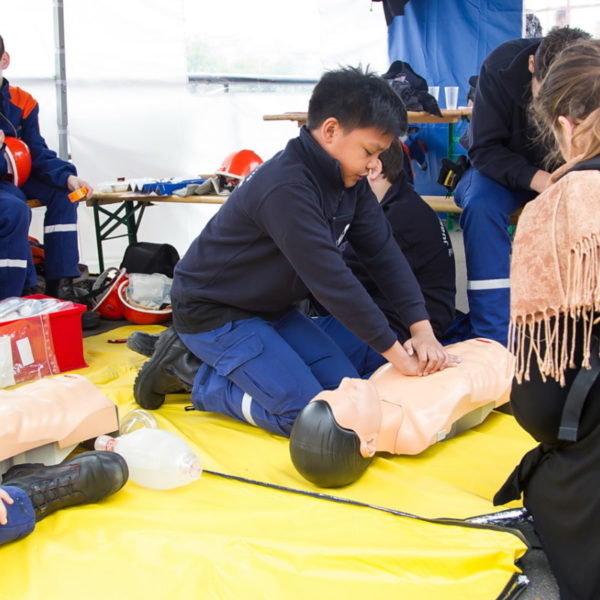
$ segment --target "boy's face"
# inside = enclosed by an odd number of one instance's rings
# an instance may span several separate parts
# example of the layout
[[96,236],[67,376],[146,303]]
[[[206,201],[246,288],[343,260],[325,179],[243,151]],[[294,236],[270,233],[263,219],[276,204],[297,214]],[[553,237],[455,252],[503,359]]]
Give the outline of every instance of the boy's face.
[[372,169],[376,169],[379,163],[378,159],[380,154],[389,147],[394,138],[394,134],[386,134],[374,127],[359,128],[348,131],[342,128],[336,118],[328,118],[313,134],[328,154],[339,161],[345,187],[352,187],[361,179],[367,176]]

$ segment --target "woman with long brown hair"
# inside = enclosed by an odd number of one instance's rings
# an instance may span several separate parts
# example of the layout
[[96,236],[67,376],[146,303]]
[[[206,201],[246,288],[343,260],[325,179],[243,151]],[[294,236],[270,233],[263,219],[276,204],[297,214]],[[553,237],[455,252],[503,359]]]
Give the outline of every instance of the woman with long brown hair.
[[562,600],[600,599],[600,376],[600,363],[598,342],[600,314],[600,41],[576,42],[563,51],[550,68],[534,101],[534,111],[541,126],[555,138],[564,164],[552,174],[550,186],[525,208],[520,218],[514,243],[511,270],[511,344],[517,358],[517,373],[511,396],[513,412],[518,421],[541,444],[526,455],[494,499],[497,505],[524,495],[524,504],[533,517],[534,525],[558,582]]

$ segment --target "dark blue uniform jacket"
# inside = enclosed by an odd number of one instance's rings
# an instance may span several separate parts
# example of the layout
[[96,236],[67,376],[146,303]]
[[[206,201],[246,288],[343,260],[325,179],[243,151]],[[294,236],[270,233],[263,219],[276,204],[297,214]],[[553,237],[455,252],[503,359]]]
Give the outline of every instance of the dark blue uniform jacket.
[[478,80],[475,96],[471,124],[463,142],[467,149],[471,163],[480,172],[510,189],[527,189],[535,172],[542,167],[545,154],[542,145],[535,142],[537,132],[528,114],[528,106],[531,101],[531,74],[528,70],[528,57],[535,54],[541,40],[537,39],[512,40],[504,43],[490,53],[483,63]]
[[428,317],[419,287],[366,180],[362,180],[351,188],[344,188],[339,163],[324,151],[304,127],[297,138],[290,140],[286,148],[264,163],[243,181],[193,242],[175,270],[172,292],[175,326],[178,331],[192,333],[214,329],[229,321],[257,316],[269,319],[278,318],[310,293],[338,320],[377,351],[382,352],[390,348],[397,339],[386,318],[345,263],[339,246],[347,237],[382,291],[396,307],[406,326]]
[[[30,150],[32,161],[32,174],[42,182],[66,189],[68,176],[78,174],[74,165],[59,158],[56,153],[47,147],[46,143],[39,130],[39,106],[35,99],[27,92],[18,87],[10,85],[4,77],[0,91],[0,128],[4,131],[5,135],[19,138],[27,144]],[[0,160],[0,180],[4,179],[7,173],[7,165],[6,160]]]

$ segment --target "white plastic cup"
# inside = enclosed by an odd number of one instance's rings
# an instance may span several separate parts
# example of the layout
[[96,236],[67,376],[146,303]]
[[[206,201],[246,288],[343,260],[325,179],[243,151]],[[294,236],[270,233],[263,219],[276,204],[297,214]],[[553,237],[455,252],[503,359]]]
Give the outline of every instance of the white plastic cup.
[[451,110],[456,110],[458,103],[458,96],[459,86],[447,86],[444,88],[446,105],[446,109]]
[[429,94],[433,96],[435,98],[436,102],[439,102],[439,95],[440,87],[438,86],[429,86],[428,89]]

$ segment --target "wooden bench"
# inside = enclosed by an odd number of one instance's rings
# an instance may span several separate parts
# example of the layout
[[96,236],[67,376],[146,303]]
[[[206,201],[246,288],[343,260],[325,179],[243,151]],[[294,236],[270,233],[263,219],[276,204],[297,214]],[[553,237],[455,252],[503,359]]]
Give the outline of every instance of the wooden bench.
[[437,213],[443,213],[459,215],[463,210],[456,205],[453,198],[448,196],[422,196],[423,200]]
[[31,208],[35,208],[43,206],[41,202],[37,199],[30,199],[26,201],[28,206]]
[[[448,229],[452,231],[455,221],[462,212],[462,209],[455,204],[453,197],[447,196],[421,196],[436,213],[445,213],[448,217]],[[511,215],[509,223],[509,229],[512,235],[517,224],[522,209],[519,209]]]

